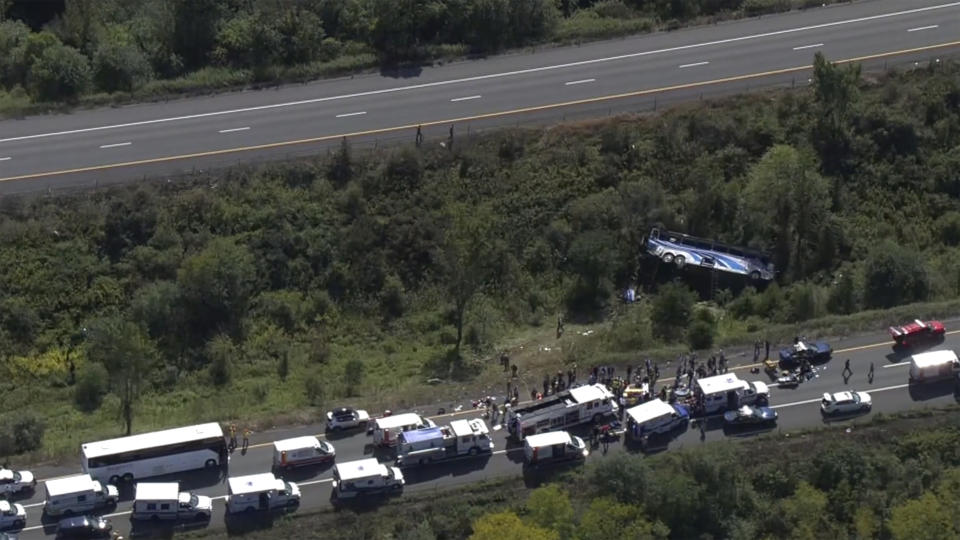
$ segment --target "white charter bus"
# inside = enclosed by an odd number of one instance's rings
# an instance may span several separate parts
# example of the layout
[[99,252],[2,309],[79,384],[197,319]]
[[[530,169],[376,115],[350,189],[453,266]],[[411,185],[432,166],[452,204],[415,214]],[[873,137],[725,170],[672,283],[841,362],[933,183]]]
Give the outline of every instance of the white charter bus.
[[81,462],[83,471],[98,480],[116,485],[117,481],[131,482],[138,479],[204,468],[217,468],[227,459],[226,444],[221,426],[215,422],[136,435],[81,445]]

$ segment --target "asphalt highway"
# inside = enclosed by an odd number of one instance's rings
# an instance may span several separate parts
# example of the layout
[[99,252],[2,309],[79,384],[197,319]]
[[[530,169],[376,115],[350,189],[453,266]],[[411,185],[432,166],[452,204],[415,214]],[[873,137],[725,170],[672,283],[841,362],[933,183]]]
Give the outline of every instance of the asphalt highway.
[[237,92],[217,96],[4,121],[0,122],[0,194],[45,189],[55,189],[175,173],[186,170],[315,151],[348,136],[360,141],[392,137],[408,137],[413,142],[416,126],[423,125],[427,137],[445,136],[451,124],[461,136],[466,130],[513,122],[533,123],[546,117],[556,120],[567,111],[589,114],[632,106],[659,96],[693,96],[710,86],[806,79],[813,54],[821,50],[832,60],[886,61],[906,57],[924,60],[960,52],[960,2],[905,0],[874,0],[638,37],[446,65],[405,74],[360,76],[264,91]]
[[[914,386],[908,386],[906,357],[892,353],[888,336],[879,333],[831,343],[835,347],[834,359],[820,367],[817,378],[805,382],[795,389],[771,388],[771,406],[778,410],[780,418],[776,429],[783,432],[822,426],[828,423],[842,429],[874,414],[956,403],[952,383]],[[502,476],[522,474],[522,448],[506,439],[504,430],[496,428],[492,435],[496,445],[494,454],[406,470],[407,486],[404,492],[431,492]],[[197,527],[231,528],[255,526],[267,528],[275,516],[260,516],[239,524],[225,517],[226,475],[198,472],[151,480],[181,481],[181,487],[215,497],[215,514],[210,522],[177,525],[180,529]],[[247,453],[235,452],[230,459],[229,475],[236,476],[269,471],[272,463],[272,441],[308,434],[324,437],[322,423],[255,434]],[[43,479],[80,472],[78,467],[40,469],[35,471],[41,483],[36,492],[19,500],[28,509],[28,524],[22,532],[22,538],[41,538],[55,533],[55,521],[42,519]],[[873,398],[873,410],[865,414],[826,420],[820,415],[819,402],[823,393],[844,390],[869,391]],[[330,504],[330,467],[298,471],[285,477],[300,484],[303,495],[300,512],[323,508]],[[743,439],[763,432],[732,432],[724,430],[720,418],[707,421],[704,434],[698,427],[692,427],[671,440],[662,441],[665,450],[688,447],[725,439]],[[373,451],[371,438],[362,431],[325,436],[336,448],[338,462],[374,456],[388,462],[389,457]],[[121,489],[121,503],[107,514],[124,534],[153,535],[161,531],[132,523],[129,518],[132,494],[130,489]],[[598,460],[618,452],[638,452],[616,441],[606,449],[594,447],[588,460]],[[750,374],[749,358],[739,355],[741,362],[733,368],[744,380],[768,380],[764,373]],[[455,417],[468,418],[481,415],[478,411],[465,410],[431,417],[441,426]],[[949,333],[943,343],[930,349],[960,349],[960,329]],[[845,385],[840,371],[849,357],[853,375]],[[873,381],[867,378],[871,363],[874,367]],[[957,325],[948,321],[948,329]]]

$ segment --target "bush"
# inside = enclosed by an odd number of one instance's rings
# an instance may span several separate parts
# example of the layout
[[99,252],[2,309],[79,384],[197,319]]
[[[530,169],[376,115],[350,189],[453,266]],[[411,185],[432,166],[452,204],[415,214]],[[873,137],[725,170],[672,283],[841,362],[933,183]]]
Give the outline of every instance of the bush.
[[305,381],[304,384],[307,401],[311,406],[318,406],[322,405],[324,398],[324,389],[320,379],[317,375],[309,375]]
[[93,80],[98,88],[107,92],[124,91],[128,92],[138,88],[151,79],[153,74],[152,69],[146,57],[138,47],[132,45],[118,44],[103,44],[95,52],[93,58]]
[[388,320],[401,317],[405,310],[406,306],[405,291],[402,283],[398,277],[391,274],[385,280],[381,295],[380,305],[386,319]]
[[237,350],[231,339],[225,335],[218,335],[208,342],[205,348],[205,356],[209,364],[208,370],[212,383],[218,386],[222,386],[226,384],[230,381],[232,373],[233,358],[237,355]]
[[949,246],[957,246],[960,242],[960,212],[951,211],[944,214],[935,221],[934,225],[941,242]]
[[654,301],[651,319],[656,334],[666,339],[673,339],[680,336],[689,323],[693,312],[693,307],[696,300],[695,293],[684,284],[677,282],[672,282],[661,287]]
[[789,10],[791,6],[790,0],[746,0],[743,4],[742,8],[745,15],[750,16],[755,16],[785,11]]
[[696,320],[691,323],[687,333],[688,337],[688,343],[693,350],[702,350],[711,348],[714,342],[715,326],[706,321],[702,320]]
[[74,399],[76,404],[79,409],[85,412],[91,412],[99,408],[102,403],[103,396],[108,392],[108,382],[109,374],[105,367],[99,362],[88,362],[80,370],[74,390]]
[[0,455],[10,456],[32,451],[40,448],[45,428],[43,421],[34,413],[29,411],[24,411],[11,418],[0,419]]
[[348,397],[352,396],[356,388],[362,384],[364,376],[364,365],[360,360],[354,359],[347,362],[344,367],[342,381]]
[[76,99],[89,88],[91,80],[91,72],[88,60],[84,55],[72,47],[60,45],[56,45],[46,48],[31,69],[28,84],[35,98],[41,101],[72,101]]
[[864,305],[873,308],[884,308],[924,300],[928,295],[930,288],[930,279],[922,258],[918,254],[906,252],[903,247],[884,242],[866,261],[864,275]]
[[852,273],[848,272],[844,272],[838,279],[836,283],[830,290],[827,302],[827,308],[830,313],[837,314],[849,314],[854,312],[857,307],[857,292]]

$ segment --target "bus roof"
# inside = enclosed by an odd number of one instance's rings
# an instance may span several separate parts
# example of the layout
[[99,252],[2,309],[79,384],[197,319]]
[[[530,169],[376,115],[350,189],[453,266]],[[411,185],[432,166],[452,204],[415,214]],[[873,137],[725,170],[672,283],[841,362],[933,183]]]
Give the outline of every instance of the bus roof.
[[149,448],[212,438],[223,438],[223,432],[221,426],[217,423],[210,423],[200,425],[190,426],[140,434],[121,438],[82,444],[81,447],[84,457],[88,459]]
[[135,496],[135,500],[178,500],[179,494],[179,484],[175,482],[156,483],[144,482],[140,482],[136,484]]
[[421,424],[422,423],[422,419],[420,415],[416,413],[406,413],[378,418],[376,421],[376,427],[379,429],[390,429]]
[[385,466],[373,458],[364,459],[342,463],[335,465],[336,471],[341,481],[348,481],[383,474]]

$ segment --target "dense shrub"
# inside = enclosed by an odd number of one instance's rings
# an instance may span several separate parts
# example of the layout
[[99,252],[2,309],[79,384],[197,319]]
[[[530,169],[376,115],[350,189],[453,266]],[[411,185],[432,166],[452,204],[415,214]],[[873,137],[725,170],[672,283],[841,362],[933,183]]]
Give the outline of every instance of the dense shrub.
[[95,362],[88,362],[79,371],[74,389],[74,399],[77,406],[80,410],[87,412],[91,412],[99,408],[108,389],[109,374],[106,369],[101,363]]

